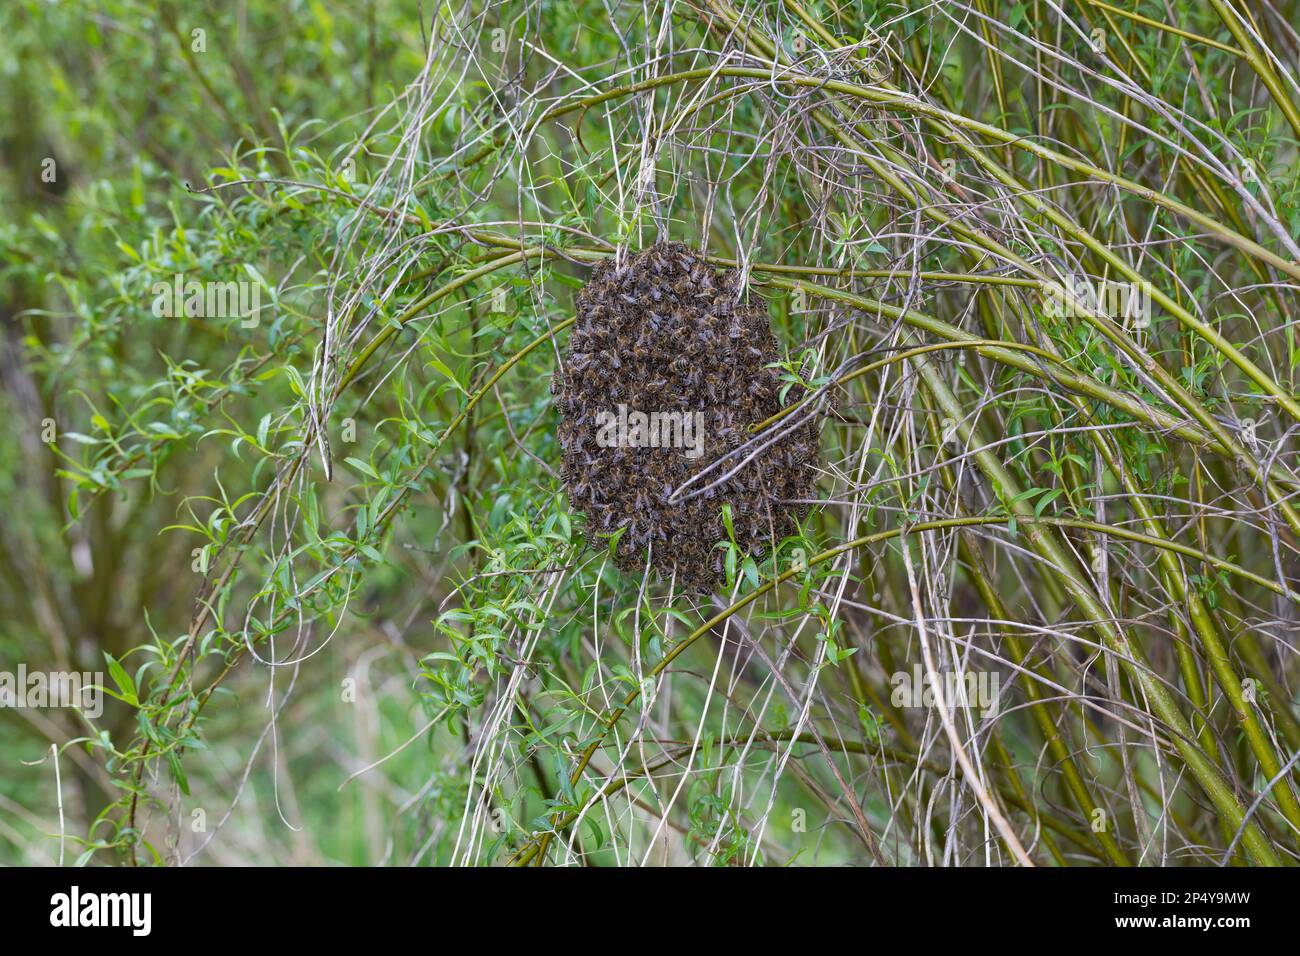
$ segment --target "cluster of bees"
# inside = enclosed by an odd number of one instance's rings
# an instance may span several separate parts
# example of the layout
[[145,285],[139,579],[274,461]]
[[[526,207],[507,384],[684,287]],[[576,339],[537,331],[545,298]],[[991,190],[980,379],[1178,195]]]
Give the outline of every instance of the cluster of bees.
[[[735,270],[720,273],[681,243],[660,243],[622,261],[605,260],[576,296],[576,314],[567,356],[551,385],[560,420],[557,437],[562,450],[562,475],[573,510],[585,514],[589,536],[625,529],[615,548],[615,561],[623,571],[639,574],[648,566],[688,591],[712,591],[723,579],[724,552],[715,545],[728,540],[721,507],[730,504],[735,542],[745,553],[762,554],[766,544],[791,532],[806,507],[787,502],[812,497],[818,446],[818,421],[813,417],[769,445],[724,481],[718,482],[781,429],[754,436],[750,427],[781,410],[781,374],[767,365],[781,359],[764,300],[746,293]],[[598,417],[623,405],[636,411],[701,413],[704,448],[603,446],[597,441]],[[797,402],[803,393],[797,384],[786,394],[787,403]]]

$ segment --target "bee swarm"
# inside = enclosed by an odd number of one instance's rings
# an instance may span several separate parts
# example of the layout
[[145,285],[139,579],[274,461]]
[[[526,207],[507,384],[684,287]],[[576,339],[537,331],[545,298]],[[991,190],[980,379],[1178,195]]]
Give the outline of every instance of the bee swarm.
[[[558,436],[563,458],[562,475],[573,509],[586,515],[589,535],[626,528],[615,549],[616,564],[626,572],[641,574],[648,562],[665,579],[675,574],[676,586],[697,591],[712,591],[722,581],[724,553],[714,545],[727,539],[721,505],[730,504],[736,542],[743,552],[758,554],[790,532],[807,507],[784,502],[812,497],[819,428],[813,417],[767,447],[723,483],[717,480],[741,464],[754,450],[796,420],[791,416],[756,437],[748,429],[781,409],[779,371],[765,366],[781,359],[764,300],[741,289],[737,271],[720,273],[681,243],[656,244],[618,265],[613,258],[603,261],[576,297],[576,317],[564,366],[553,377],[552,390],[560,417]],[[681,447],[604,447],[597,441],[599,413],[612,413],[621,405],[636,411],[701,413],[703,450]],[[752,444],[693,482],[670,503],[669,496],[716,459],[748,442]],[[787,393],[787,403],[798,401],[803,391],[796,385]]]

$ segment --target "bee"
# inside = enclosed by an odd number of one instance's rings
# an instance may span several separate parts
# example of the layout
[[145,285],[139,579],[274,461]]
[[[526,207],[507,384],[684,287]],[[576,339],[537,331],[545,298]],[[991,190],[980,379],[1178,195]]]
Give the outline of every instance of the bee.
[[[697,481],[693,497],[671,502],[666,498],[720,453],[753,444],[748,427],[779,409],[779,374],[765,366],[780,356],[762,301],[749,298],[736,272],[721,273],[679,244],[662,244],[620,261],[606,260],[574,299],[579,321],[570,337],[570,354],[551,380],[552,400],[561,419],[555,435],[562,452],[561,479],[575,509],[585,509],[593,529],[626,528],[615,553],[615,564],[632,574],[643,570],[647,545],[655,572],[675,575],[680,586],[696,589],[715,588],[723,561],[712,545],[725,535],[718,506],[725,499],[733,506],[733,528],[741,547],[753,554],[773,528],[786,529],[798,508],[779,503],[778,498],[810,498],[817,433],[815,424],[761,451],[725,482],[714,472]],[[707,458],[690,457],[687,449],[594,447],[595,414],[624,402],[629,408],[699,414]],[[791,400],[797,400],[802,390],[791,389]]]

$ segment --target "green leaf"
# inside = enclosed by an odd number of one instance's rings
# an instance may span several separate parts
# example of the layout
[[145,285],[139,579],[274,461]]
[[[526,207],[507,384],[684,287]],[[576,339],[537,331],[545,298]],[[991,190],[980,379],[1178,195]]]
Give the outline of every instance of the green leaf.
[[346,457],[345,462],[355,469],[372,478],[379,480],[379,475],[375,470],[368,462],[354,457]]
[[172,775],[181,790],[186,796],[190,796],[190,790],[187,778],[183,770],[179,757],[174,749],[167,751],[166,758]]
[[127,671],[116,659],[113,655],[105,650],[104,655],[107,661],[109,671],[121,694],[122,699],[130,705],[138,707],[139,705],[136,688],[133,680]]
[[453,372],[446,364],[436,357],[430,357],[427,361],[447,378],[455,387],[459,391],[463,394],[468,395],[468,393],[458,380]]

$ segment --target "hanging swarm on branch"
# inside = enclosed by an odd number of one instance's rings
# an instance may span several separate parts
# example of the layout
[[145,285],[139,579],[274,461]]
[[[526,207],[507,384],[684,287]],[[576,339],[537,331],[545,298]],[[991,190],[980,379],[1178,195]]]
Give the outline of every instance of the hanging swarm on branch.
[[[586,515],[589,534],[623,532],[614,551],[617,565],[626,572],[641,573],[649,563],[665,579],[674,576],[678,586],[703,592],[716,588],[723,578],[724,552],[714,544],[728,540],[721,507],[730,504],[735,540],[743,552],[757,554],[792,531],[807,507],[784,503],[813,496],[819,431],[815,417],[782,434],[797,419],[794,415],[755,437],[749,427],[781,410],[779,370],[766,366],[781,359],[763,299],[745,292],[734,269],[721,274],[683,244],[657,244],[618,265],[612,257],[601,264],[578,294],[569,352],[551,384],[560,418],[558,438],[563,454],[563,478],[573,509]],[[674,502],[668,498],[711,463],[749,441],[750,445],[681,490]],[[803,391],[795,385],[785,397],[789,404],[798,401]],[[746,462],[748,457],[777,434],[782,436]],[[717,481],[744,462],[734,476]]]

